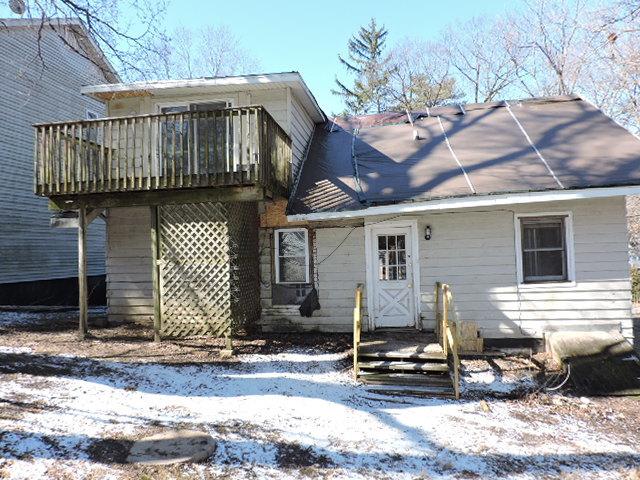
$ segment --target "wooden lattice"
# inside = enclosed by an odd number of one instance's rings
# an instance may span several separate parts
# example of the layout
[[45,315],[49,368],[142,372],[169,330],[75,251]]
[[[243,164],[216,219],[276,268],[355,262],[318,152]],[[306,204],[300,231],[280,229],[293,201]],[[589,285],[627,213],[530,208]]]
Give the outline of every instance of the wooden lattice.
[[[252,286],[253,270],[257,279],[257,209],[254,203],[199,203],[164,206],[160,208],[160,233],[159,238],[161,305],[161,335],[175,337],[202,335],[220,336],[233,334],[238,327],[256,319],[259,314],[259,288]],[[255,257],[255,269],[250,257]]]

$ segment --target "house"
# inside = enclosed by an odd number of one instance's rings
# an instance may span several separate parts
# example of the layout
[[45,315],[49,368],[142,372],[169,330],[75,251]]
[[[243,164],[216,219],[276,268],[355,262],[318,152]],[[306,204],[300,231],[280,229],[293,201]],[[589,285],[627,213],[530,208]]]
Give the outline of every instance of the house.
[[[107,102],[108,118],[37,125],[36,192],[62,207],[79,209],[81,253],[86,225],[101,212],[107,219],[107,293],[109,318],[154,322],[156,338],[202,334],[231,336],[240,329],[260,327],[263,331],[311,330],[355,333],[356,348],[360,345],[360,330],[416,339],[426,331],[436,331],[441,341],[435,351],[356,350],[356,357],[368,358],[361,372],[376,375],[376,368],[443,372],[456,363],[460,338],[470,331],[476,345],[534,344],[551,331],[600,329],[632,335],[625,196],[640,193],[640,141],[584,100],[573,96],[434,108],[421,112],[327,119],[298,72],[259,75],[88,86],[81,90],[88,97]],[[317,291],[320,308],[299,305]],[[81,297],[81,336],[86,330],[86,304]]]
[[[0,177],[0,201],[3,206],[0,217],[0,305],[64,304],[72,305],[77,303],[77,285],[76,234],[74,230],[51,228],[49,224],[51,214],[46,199],[33,196],[33,167],[34,133],[32,124],[36,122],[63,120],[71,118],[91,118],[105,116],[104,102],[81,95],[81,85],[118,81],[118,77],[101,52],[78,21],[55,19],[43,23],[39,20],[15,19],[1,19],[0,24],[0,147],[0,164],[3,173]],[[87,259],[90,288],[93,301],[104,302],[104,250],[105,230],[103,221],[98,221],[89,229],[88,240],[91,253]],[[102,289],[102,301],[99,293]]]

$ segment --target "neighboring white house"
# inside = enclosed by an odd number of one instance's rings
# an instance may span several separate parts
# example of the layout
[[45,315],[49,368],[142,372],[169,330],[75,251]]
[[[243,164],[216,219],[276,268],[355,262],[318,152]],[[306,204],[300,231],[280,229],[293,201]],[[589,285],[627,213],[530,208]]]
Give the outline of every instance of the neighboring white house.
[[[77,234],[75,230],[50,228],[49,223],[51,215],[47,200],[33,196],[33,179],[34,123],[74,118],[79,119],[105,116],[104,102],[81,95],[80,90],[83,85],[119,80],[79,22],[54,19],[41,25],[41,20],[1,19],[0,24],[0,140],[0,201],[3,207],[0,212],[0,304],[72,304],[77,302]],[[98,221],[91,228],[89,239],[91,254],[88,261],[91,287],[99,291],[104,280],[104,222]]]
[[[98,85],[82,89],[89,98],[108,100],[108,115],[118,120],[99,120],[85,125],[107,141],[86,158],[90,166],[82,181],[60,191],[46,178],[47,162],[65,162],[64,156],[52,158],[42,149],[37,180],[38,192],[57,201],[107,212],[107,292],[110,318],[156,321],[157,330],[179,335],[198,330],[219,312],[229,310],[229,297],[242,296],[241,302],[254,303],[259,288],[238,289],[230,285],[239,279],[255,287],[251,275],[260,273],[260,327],[265,331],[304,330],[349,331],[353,328],[354,288],[363,282],[367,306],[364,328],[434,328],[433,291],[437,281],[452,285],[458,319],[475,321],[484,339],[539,340],[545,332],[563,329],[606,329],[631,334],[630,294],[625,196],[640,193],[640,141],[581,98],[566,97],[439,108],[410,114],[388,114],[327,120],[299,74],[294,72],[194,80]],[[260,257],[260,266],[234,267],[228,280],[213,279],[212,273],[238,258],[238,249],[246,253],[245,263]],[[321,307],[303,318],[298,308],[315,286]],[[243,234],[229,233],[242,216]],[[289,187],[279,191],[272,179],[278,176]],[[39,127],[39,138],[47,139],[47,125]]]

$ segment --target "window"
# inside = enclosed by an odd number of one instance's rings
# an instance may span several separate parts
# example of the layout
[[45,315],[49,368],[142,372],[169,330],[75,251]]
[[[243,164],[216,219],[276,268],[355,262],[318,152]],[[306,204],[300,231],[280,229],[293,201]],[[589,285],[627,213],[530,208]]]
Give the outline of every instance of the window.
[[308,233],[306,229],[280,229],[275,231],[275,260],[276,282],[283,284],[300,284],[309,282],[309,262]]
[[406,236],[402,234],[400,235],[378,235],[378,278],[385,281],[392,280],[406,280],[407,276],[406,249]]
[[[228,120],[215,122],[215,132],[212,130],[214,121],[205,119],[191,121],[194,126],[192,138],[190,140],[190,125],[189,116],[180,118],[180,114],[191,112],[210,112],[227,108],[231,106],[231,102],[226,100],[215,100],[210,102],[196,103],[172,104],[158,105],[159,113],[171,115],[161,123],[161,134],[159,138],[159,152],[166,152],[162,157],[167,163],[166,169],[171,174],[174,162],[184,172],[188,171],[189,165],[189,155],[196,155],[193,146],[189,146],[191,142],[198,147],[197,152],[198,158],[203,159],[206,154],[206,139],[209,134],[209,154],[211,159],[218,159],[222,162],[228,163],[229,152],[221,138],[228,142],[229,135],[232,135]],[[211,161],[208,173],[216,173],[220,171],[228,171],[219,165],[215,165]]]
[[563,282],[572,280],[569,236],[568,232],[571,228],[569,215],[546,215],[542,216],[518,216],[519,225],[518,240],[519,274],[520,283]]
[[98,113],[95,112],[95,111],[88,109],[86,109],[85,114],[85,118],[89,120],[91,120],[98,119],[99,117]]

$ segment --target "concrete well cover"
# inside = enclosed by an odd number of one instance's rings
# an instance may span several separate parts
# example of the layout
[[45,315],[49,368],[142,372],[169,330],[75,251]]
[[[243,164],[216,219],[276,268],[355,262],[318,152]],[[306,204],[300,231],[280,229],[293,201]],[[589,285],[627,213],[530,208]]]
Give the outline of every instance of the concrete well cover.
[[134,442],[127,458],[128,463],[152,465],[161,465],[203,461],[210,457],[215,451],[215,442],[211,436],[203,432],[182,429],[167,431],[140,439]]

